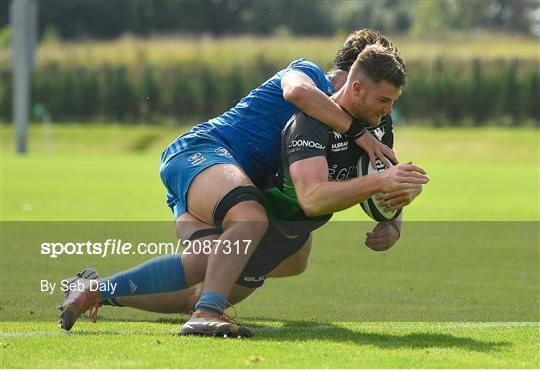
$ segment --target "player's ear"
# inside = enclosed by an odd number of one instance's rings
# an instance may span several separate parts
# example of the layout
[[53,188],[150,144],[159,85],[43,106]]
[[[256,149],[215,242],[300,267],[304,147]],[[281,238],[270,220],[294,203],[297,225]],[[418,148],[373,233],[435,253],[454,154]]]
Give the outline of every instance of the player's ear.
[[352,82],[352,90],[353,96],[358,97],[363,89],[363,84],[360,80],[356,80]]

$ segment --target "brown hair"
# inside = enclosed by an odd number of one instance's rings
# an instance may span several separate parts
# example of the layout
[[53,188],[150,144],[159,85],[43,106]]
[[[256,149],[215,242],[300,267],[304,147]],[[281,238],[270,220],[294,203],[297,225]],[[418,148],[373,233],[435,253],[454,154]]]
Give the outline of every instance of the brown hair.
[[365,75],[374,82],[378,83],[384,80],[398,88],[403,87],[406,83],[407,74],[404,61],[398,58],[394,52],[380,45],[367,45],[362,52],[358,56],[352,66],[349,74],[351,79],[358,80],[361,74]]
[[382,46],[393,52],[395,55],[397,60],[405,67],[405,64],[397,48],[387,39],[377,31],[365,28],[365,29],[358,30],[350,34],[346,39],[342,46],[338,49],[335,60],[334,67],[336,69],[348,71],[357,58],[358,55],[364,50],[366,46],[377,44]]

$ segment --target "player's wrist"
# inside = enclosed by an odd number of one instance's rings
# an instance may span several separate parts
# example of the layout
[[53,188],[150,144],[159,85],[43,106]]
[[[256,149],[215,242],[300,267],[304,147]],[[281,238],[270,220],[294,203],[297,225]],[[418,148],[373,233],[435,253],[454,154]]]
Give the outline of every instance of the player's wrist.
[[395,229],[396,234],[397,232],[397,236],[396,240],[399,240],[401,233],[401,226],[399,222],[396,221],[398,220],[391,220],[386,222],[386,224],[387,224]]
[[364,124],[357,118],[353,115],[344,107],[340,105],[341,109],[348,114],[351,118],[351,122],[346,132],[345,133],[348,137],[352,138],[355,140],[362,137],[366,132],[366,125]]
[[385,172],[380,172],[382,173],[378,173],[369,175],[369,177],[373,177],[374,181],[375,188],[374,189],[374,193],[386,193],[389,189],[389,185]]
[[360,123],[359,119],[353,118],[352,119],[352,120],[348,130],[344,133],[349,137],[355,140],[362,137],[366,132],[366,129],[364,125]]

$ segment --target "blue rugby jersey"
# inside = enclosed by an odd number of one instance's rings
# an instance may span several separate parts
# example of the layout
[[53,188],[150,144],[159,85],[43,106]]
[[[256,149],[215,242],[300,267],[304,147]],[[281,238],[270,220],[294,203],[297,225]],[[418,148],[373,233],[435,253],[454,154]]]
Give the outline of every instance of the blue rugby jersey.
[[[283,92],[281,86],[281,80],[285,73],[291,70],[297,70],[308,76],[320,90],[329,95],[333,94],[335,90],[329,78],[320,67],[309,61],[302,59],[294,61],[285,69],[278,72],[260,86],[253,90],[234,107],[220,116],[195,126],[191,129],[190,133],[213,137],[226,146],[238,161],[240,166],[257,185],[262,185],[266,178],[277,171],[278,166],[281,132],[287,122],[298,108],[283,98]],[[174,152],[175,143],[178,139],[167,149]],[[169,152],[168,157],[174,154]]]

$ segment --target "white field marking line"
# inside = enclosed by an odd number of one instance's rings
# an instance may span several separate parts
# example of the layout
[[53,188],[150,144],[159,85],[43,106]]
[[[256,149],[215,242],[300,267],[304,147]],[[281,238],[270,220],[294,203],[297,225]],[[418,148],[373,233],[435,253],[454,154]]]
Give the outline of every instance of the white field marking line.
[[[285,326],[281,325],[260,327],[255,329],[256,332],[274,332],[291,330],[312,332],[316,331],[327,330],[337,327],[346,328],[354,330],[365,329],[420,329],[424,330],[429,328],[449,330],[462,328],[468,329],[508,328],[540,327],[540,322],[500,322],[486,323],[482,322],[478,323],[406,323],[408,324],[398,323],[362,324],[356,325],[349,323],[338,322],[334,324],[307,326]],[[141,330],[143,331],[109,330],[103,329],[102,334],[98,331],[92,331],[91,334],[84,330],[69,332],[60,330],[56,331],[8,332],[0,332],[0,336],[7,337],[57,336],[107,335],[176,335],[177,331],[172,329],[167,331],[155,331]]]
[[79,331],[69,332],[60,330],[58,331],[43,331],[21,332],[0,332],[0,337],[22,337],[45,336],[73,336],[96,335],[175,335],[179,332],[175,331],[160,331],[156,332],[142,331],[109,331],[105,330],[101,333],[97,331],[89,333],[88,331]]

